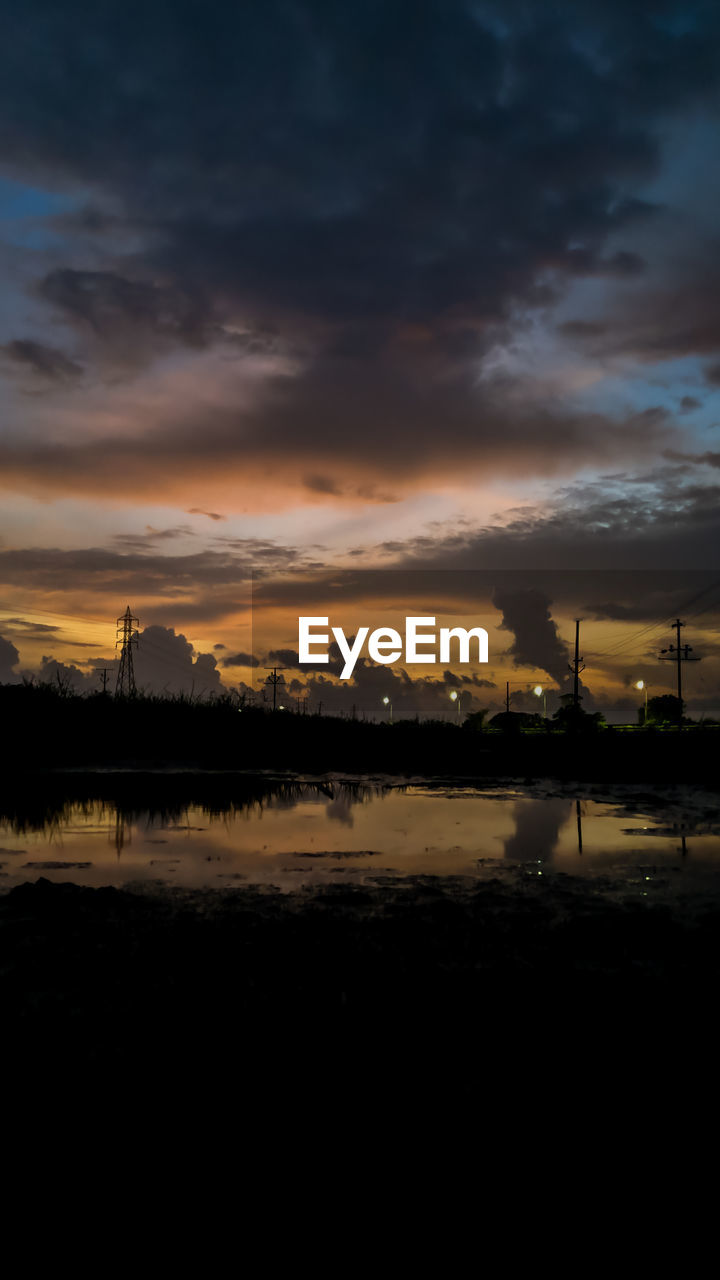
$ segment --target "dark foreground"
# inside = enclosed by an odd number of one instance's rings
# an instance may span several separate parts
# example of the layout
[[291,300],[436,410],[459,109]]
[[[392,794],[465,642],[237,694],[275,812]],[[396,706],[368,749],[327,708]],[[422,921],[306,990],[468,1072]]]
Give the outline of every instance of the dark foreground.
[[544,731],[521,732],[512,716],[506,731],[481,732],[448,722],[403,721],[389,724],[315,715],[307,716],[239,707],[231,696],[206,702],[164,697],[114,698],[66,696],[48,686],[0,685],[0,770],[9,773],[50,770],[111,768],[249,771],[267,770],[412,775],[476,778],[510,776],[624,782],[715,784],[720,730],[719,725],[686,725],[680,733],[670,726],[631,730],[611,726],[563,731],[549,721]]
[[720,971],[720,884],[690,898],[629,896],[608,880],[581,880],[559,874],[540,880],[518,868],[512,878],[481,883],[428,877],[368,886],[313,889],[290,895],[256,887],[217,891],[87,889],[44,881],[19,886],[0,899],[0,999],[13,1073],[79,1071],[87,1078],[114,1072],[129,1080],[214,1078],[223,1090],[252,1077],[284,1081],[283,1088],[343,1080],[349,1089],[404,1090],[428,1076],[452,1081],[453,1096],[472,1096],[489,1079],[519,1082],[523,1089],[560,1070],[563,1079],[606,1071],[635,1087],[640,1063],[669,1082],[673,1062],[704,1060],[704,1042],[711,1039]]

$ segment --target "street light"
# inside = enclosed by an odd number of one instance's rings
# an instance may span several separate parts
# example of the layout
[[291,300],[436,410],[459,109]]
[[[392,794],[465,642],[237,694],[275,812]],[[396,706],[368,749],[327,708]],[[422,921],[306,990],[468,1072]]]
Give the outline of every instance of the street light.
[[[529,681],[525,680],[508,680],[506,683],[506,689],[505,708],[506,712],[510,712],[511,686],[515,686],[524,685],[526,692],[528,689]],[[543,687],[540,685],[536,685],[533,691],[539,696],[543,691]]]
[[540,685],[536,685],[533,690],[535,696],[543,698],[543,718],[547,720],[547,713],[546,690]]
[[392,702],[389,696],[384,696],[382,700],[383,704],[389,707],[389,723],[392,724],[393,722],[392,707]]
[[636,681],[634,687],[640,691],[644,691],[645,702],[644,707],[644,714],[643,727],[647,727],[648,709],[648,688],[647,683],[641,679]]
[[456,704],[457,718],[458,724],[460,720],[461,701],[457,690],[452,690],[449,694],[450,699]]

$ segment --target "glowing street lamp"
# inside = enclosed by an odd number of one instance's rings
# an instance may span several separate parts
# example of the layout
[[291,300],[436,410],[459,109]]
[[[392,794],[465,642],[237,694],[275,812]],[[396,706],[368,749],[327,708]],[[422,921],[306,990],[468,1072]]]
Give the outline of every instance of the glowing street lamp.
[[543,718],[547,720],[547,711],[546,690],[539,684],[534,687],[533,692],[535,696],[543,698]]
[[644,691],[644,696],[645,700],[644,707],[644,715],[643,726],[647,727],[648,711],[648,684],[643,680],[641,679],[636,681],[634,687],[640,691]]
[[452,690],[449,694],[449,699],[456,704],[457,717],[458,723],[460,720],[461,704],[461,700],[457,690]]
[[389,723],[392,724],[393,722],[392,707],[392,699],[388,696],[384,696],[382,700],[383,704],[389,707]]

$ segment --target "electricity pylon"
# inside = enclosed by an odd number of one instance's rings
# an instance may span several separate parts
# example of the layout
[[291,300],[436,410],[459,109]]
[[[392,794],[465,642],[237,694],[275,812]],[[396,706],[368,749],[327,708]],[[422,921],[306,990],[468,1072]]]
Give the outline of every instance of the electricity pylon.
[[117,620],[117,634],[116,646],[121,645],[121,653],[115,691],[115,696],[135,697],[136,691],[132,650],[138,646],[138,630],[139,620],[133,616],[128,604],[125,614]]

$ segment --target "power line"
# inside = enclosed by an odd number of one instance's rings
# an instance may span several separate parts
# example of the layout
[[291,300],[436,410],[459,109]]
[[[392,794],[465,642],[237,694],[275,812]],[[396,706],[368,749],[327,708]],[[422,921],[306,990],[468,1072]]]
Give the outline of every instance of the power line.
[[270,672],[264,683],[272,687],[273,695],[273,713],[276,709],[276,705],[277,691],[278,687],[284,687],[286,682],[281,672],[278,676],[278,667],[264,669]]
[[[608,649],[594,652],[590,655],[594,658],[619,656],[644,636],[648,636],[667,627],[675,625],[670,617],[666,617],[660,622],[650,622],[638,631],[627,637]],[[720,578],[692,596],[680,606],[679,612],[687,614],[692,605],[708,593],[720,587]],[[689,617],[693,618],[699,616],[712,605],[708,604]]]
[[672,661],[676,662],[677,674],[677,728],[682,729],[683,710],[682,689],[682,663],[690,661],[701,661],[697,656],[691,657],[692,648],[687,644],[680,646],[680,631],[686,624],[678,617],[673,624],[676,631],[677,639],[677,645],[670,644],[668,648],[661,651],[660,660]]

